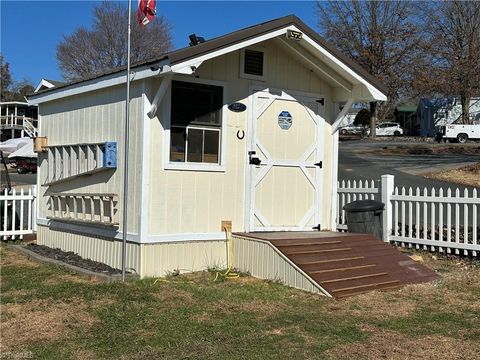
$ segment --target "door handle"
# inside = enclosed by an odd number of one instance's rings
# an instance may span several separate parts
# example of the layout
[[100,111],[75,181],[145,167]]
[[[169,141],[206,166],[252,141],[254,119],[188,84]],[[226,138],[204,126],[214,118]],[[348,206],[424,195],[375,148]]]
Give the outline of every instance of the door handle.
[[258,166],[259,165],[261,164],[261,160],[257,157],[255,157],[251,156],[256,154],[256,152],[254,151],[248,151],[249,159],[249,164]]

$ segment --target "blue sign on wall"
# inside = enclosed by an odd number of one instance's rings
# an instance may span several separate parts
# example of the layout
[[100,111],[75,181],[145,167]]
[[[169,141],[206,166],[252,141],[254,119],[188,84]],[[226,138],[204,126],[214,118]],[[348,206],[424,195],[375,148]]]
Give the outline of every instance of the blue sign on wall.
[[282,111],[278,116],[278,123],[281,129],[286,130],[288,130],[292,125],[292,115],[287,111]]

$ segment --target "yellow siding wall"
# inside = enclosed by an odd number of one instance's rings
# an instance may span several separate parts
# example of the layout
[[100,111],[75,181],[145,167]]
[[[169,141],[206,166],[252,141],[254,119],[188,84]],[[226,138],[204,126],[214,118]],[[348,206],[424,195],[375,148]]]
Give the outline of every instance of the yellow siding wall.
[[211,268],[226,268],[226,241],[198,241],[196,242],[178,242],[158,244],[147,244],[141,245],[142,268],[141,277],[150,276],[165,276],[177,270],[182,273],[186,272],[201,271]]
[[[45,218],[50,215],[47,202],[49,197],[43,196],[46,191],[57,192],[114,193],[119,195],[117,205],[117,219],[122,220],[123,201],[122,196],[124,163],[123,159],[124,145],[125,98],[126,94],[124,85],[69,97],[41,104],[39,108],[41,119],[40,136],[48,137],[48,145],[55,145],[112,141],[117,141],[117,169],[103,171],[92,175],[80,177],[71,181],[47,187],[41,186],[46,182],[48,166],[45,153],[39,156],[40,169],[38,174],[39,192],[39,210],[38,217]],[[142,82],[133,82],[131,89],[130,122],[129,166],[129,214],[128,233],[138,233],[140,215],[139,207],[140,201],[138,189],[140,184],[141,164],[141,137],[143,122]]]
[[[121,269],[121,256],[122,242],[117,240],[108,239],[90,235],[88,236],[77,233],[51,229],[43,226],[38,226],[37,233],[37,244],[47,246],[53,248],[58,248],[64,251],[71,251],[79,255],[84,258],[104,263],[114,268]],[[126,267],[128,271],[140,273],[140,245],[137,244],[127,243],[127,250]]]
[[[248,110],[241,113],[228,112],[223,125],[227,127],[225,173],[163,170],[163,155],[164,128],[162,124],[168,116],[169,93],[162,102],[156,117],[151,123],[150,178],[149,234],[163,234],[197,232],[204,233],[219,232],[221,220],[233,220],[233,231],[244,231],[245,177],[245,162],[247,149],[246,138],[242,140],[237,139],[236,134],[238,130],[246,131]],[[248,106],[249,89],[251,85],[312,93],[324,95],[326,99],[326,115],[330,117],[334,107],[331,101],[331,87],[325,82],[271,41],[263,44],[267,52],[267,74],[268,78],[266,82],[243,79],[239,77],[240,50],[208,61],[200,66],[197,73],[200,79],[216,80],[226,82],[226,103],[241,102]],[[161,81],[157,80],[153,82],[151,100]],[[326,144],[325,163],[330,155],[330,144]],[[330,180],[325,178],[325,185]],[[182,80],[180,76],[174,79]],[[328,211],[324,211],[326,217]]]

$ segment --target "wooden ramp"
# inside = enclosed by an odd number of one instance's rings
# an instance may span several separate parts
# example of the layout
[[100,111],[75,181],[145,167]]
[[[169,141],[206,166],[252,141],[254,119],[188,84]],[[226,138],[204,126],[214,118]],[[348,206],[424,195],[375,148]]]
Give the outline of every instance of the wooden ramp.
[[250,238],[268,242],[279,251],[329,294],[334,297],[340,298],[375,290],[381,290],[398,288],[405,284],[427,282],[440,278],[435,272],[404,255],[392,246],[368,234],[337,233],[333,232],[305,232],[301,233],[283,232],[270,232],[268,233],[244,233],[234,234],[245,239]]

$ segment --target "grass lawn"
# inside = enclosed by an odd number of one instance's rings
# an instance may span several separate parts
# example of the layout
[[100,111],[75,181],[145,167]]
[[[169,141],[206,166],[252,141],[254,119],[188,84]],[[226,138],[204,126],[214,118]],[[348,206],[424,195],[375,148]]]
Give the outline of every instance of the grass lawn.
[[60,267],[35,263],[3,246],[0,250],[1,260],[1,358],[25,357],[39,359],[330,359],[478,359],[480,344],[480,263],[455,259],[433,259],[429,253],[422,254],[427,265],[440,271],[443,279],[435,284],[413,285],[391,292],[375,292],[338,301],[292,289],[273,282],[261,281],[247,276],[234,280],[213,282],[214,274],[206,272],[161,279],[147,279],[123,283],[100,283],[83,278]]

